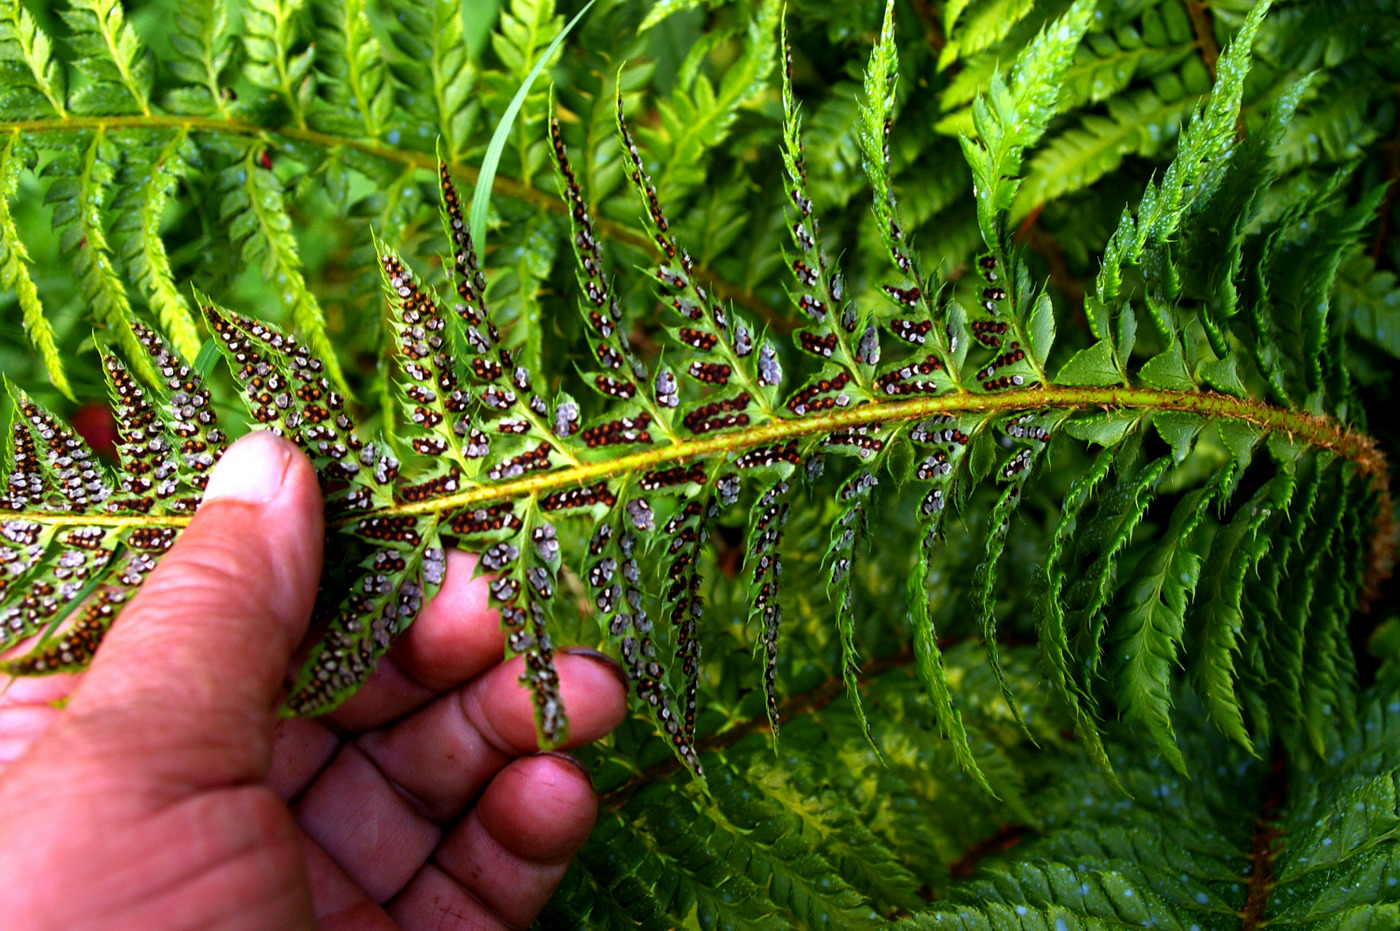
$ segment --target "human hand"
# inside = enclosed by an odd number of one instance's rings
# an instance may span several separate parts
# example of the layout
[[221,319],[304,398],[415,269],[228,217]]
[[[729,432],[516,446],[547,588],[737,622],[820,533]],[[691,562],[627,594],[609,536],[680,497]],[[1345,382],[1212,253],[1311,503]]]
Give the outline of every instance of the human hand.
[[[0,910],[12,928],[266,929],[323,928],[491,928],[527,926],[539,912],[593,826],[597,804],[587,775],[571,756],[538,753],[529,693],[517,683],[521,661],[503,662],[503,639],[470,555],[450,552],[444,585],[357,695],[326,720],[274,720],[273,709],[294,649],[305,631],[319,577],[323,528],[316,478],[307,460],[286,441],[261,432],[234,445],[212,473],[205,504],[117,620],[87,674],[17,681],[0,700]],[[625,678],[612,661],[586,651],[556,657],[573,746],[596,739],[617,726],[625,713]]]

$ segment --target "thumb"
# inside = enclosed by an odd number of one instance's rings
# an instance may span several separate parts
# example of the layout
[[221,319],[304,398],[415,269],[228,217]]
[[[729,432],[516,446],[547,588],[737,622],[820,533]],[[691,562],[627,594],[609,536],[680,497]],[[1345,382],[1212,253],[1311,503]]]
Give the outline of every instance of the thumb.
[[231,446],[212,472],[199,511],[114,624],[68,707],[73,717],[99,716],[115,724],[126,744],[168,777],[214,783],[261,778],[268,763],[272,706],[284,680],[289,660],[305,630],[315,597],[322,559],[323,517],[316,476],[309,462],[292,443],[271,433],[257,431]]

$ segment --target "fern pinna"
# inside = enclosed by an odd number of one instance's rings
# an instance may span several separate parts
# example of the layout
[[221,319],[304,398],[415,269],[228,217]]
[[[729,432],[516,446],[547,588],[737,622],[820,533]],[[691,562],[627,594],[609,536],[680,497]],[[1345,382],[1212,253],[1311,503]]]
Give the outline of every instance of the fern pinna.
[[[1264,120],[1239,133],[1246,78],[1269,4],[1255,4],[1213,69],[1210,96],[1187,98],[1174,160],[1109,225],[1079,320],[1038,284],[1022,244],[1030,205],[1092,182],[1053,169],[1079,142],[1051,131],[1058,113],[1100,93],[1109,50],[1091,0],[1061,4],[1052,20],[1012,2],[975,4],[938,58],[964,64],[942,92],[973,185],[968,219],[980,242],[965,268],[928,251],[927,203],[901,203],[900,94],[895,5],[889,2],[851,114],[850,142],[873,198],[861,251],[823,216],[851,195],[829,171],[811,172],[796,89],[792,49],[768,41],[778,5],[755,2],[745,54],[717,89],[691,72],[656,126],[636,121],[631,65],[595,82],[590,101],[537,94],[508,146],[516,200],[537,205],[531,175],[554,172],[569,249],[543,235],[543,220],[502,206],[516,250],[481,256],[454,179],[478,117],[451,3],[411,3],[387,70],[361,3],[319,4],[317,28],[339,38],[315,54],[298,44],[295,5],[259,0],[245,13],[245,71],[263,96],[255,106],[223,93],[229,30],[219,3],[181,13],[169,131],[112,175],[116,130],[82,131],[80,152],[47,162],[56,222],[98,322],[100,361],[120,430],[113,473],[57,418],[16,387],[0,529],[4,671],[21,676],[82,669],[122,606],[180,533],[233,426],[225,400],[238,393],[252,423],[296,439],[321,473],[329,527],[316,637],[287,692],[286,714],[324,714],[351,694],[441,581],[448,545],[474,550],[534,701],[542,744],[566,737],[552,653],[565,640],[603,641],[621,661],[672,762],[635,728],[598,762],[605,816],[556,905],[557,917],[612,925],[873,923],[895,914],[918,926],[1094,926],[1100,922],[1205,928],[1254,907],[1251,875],[1266,875],[1284,917],[1310,889],[1338,889],[1369,868],[1381,893],[1355,920],[1393,917],[1394,832],[1375,778],[1399,716],[1384,682],[1363,694],[1349,624],[1385,562],[1386,471],[1348,371],[1348,327],[1330,297],[1385,188],[1348,198],[1346,170],[1317,185],[1276,184],[1315,77],[1279,88]],[[201,133],[257,134],[252,119],[278,120],[288,151],[316,162],[334,191],[342,156],[389,192],[356,208],[372,216],[390,352],[378,432],[362,428],[268,165],[276,148],[224,142],[212,180],[230,246],[277,286],[298,338],[176,286],[158,227],[167,200],[213,156]],[[781,236],[788,315],[765,314],[702,266],[664,194],[690,194],[704,177],[687,118],[713,105],[694,135],[722,138],[770,64],[780,71]],[[84,2],[67,15],[88,80],[68,95],[42,32],[18,3],[4,9],[3,48],[27,69],[4,100],[30,117],[111,112],[152,120],[151,64],[115,5]],[[448,250],[439,270],[410,260],[418,149],[393,166],[378,142],[307,154],[337,133],[398,142],[400,108],[438,128],[435,186]],[[1290,814],[1302,843],[1287,861],[1251,860],[1251,825],[1236,811],[1285,794],[1257,761],[1275,745],[1296,765]],[[56,386],[70,390],[7,200],[0,211],[0,266]],[[554,251],[571,254],[578,322],[570,374],[549,370],[540,295]],[[517,3],[504,14],[497,86],[510,88],[543,49],[510,44],[552,18],[553,5]],[[904,590],[903,625],[881,624],[859,580],[873,576]],[[0,177],[10,192],[34,153],[16,130],[0,152]],[[823,587],[835,613],[794,640],[784,608],[805,614]],[[931,907],[922,889],[978,867],[988,876]],[[1039,835],[1000,862],[994,844],[1010,821]],[[739,684],[719,679],[735,649],[752,649],[757,671]],[[641,233],[620,227],[612,187],[630,184]],[[826,752],[851,769],[815,780],[799,764]],[[1127,849],[1101,828],[1135,798]],[[646,246],[648,301],[624,266]],[[115,183],[121,220],[110,229],[98,207]],[[120,264],[158,325],[132,311]],[[594,154],[603,126],[618,136],[615,160]],[[972,627],[978,645],[950,644],[946,631]],[[654,781],[679,766],[699,779]],[[969,4],[948,3],[950,31]],[[587,152],[568,142],[582,122]]]

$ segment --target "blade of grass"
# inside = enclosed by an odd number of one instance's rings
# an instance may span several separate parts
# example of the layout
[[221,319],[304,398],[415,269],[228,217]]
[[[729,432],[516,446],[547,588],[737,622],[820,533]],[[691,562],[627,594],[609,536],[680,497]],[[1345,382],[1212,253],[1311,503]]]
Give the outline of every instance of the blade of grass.
[[575,26],[594,4],[596,0],[590,1],[568,22],[540,57],[515,94],[497,126],[486,150],[474,192],[469,217],[470,232],[480,254],[484,254],[484,236],[489,206],[490,195],[499,161],[518,113],[529,91],[546,63]]

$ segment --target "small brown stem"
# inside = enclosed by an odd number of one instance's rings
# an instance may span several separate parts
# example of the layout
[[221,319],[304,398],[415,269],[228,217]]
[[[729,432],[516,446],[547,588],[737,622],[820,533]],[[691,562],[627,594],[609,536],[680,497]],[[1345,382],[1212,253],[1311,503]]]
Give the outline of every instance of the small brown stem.
[[946,38],[943,34],[941,25],[937,14],[929,0],[910,0],[911,4],[923,25],[927,44],[936,52],[940,53],[946,44]]
[[950,876],[955,880],[972,876],[980,863],[985,857],[1004,852],[1018,845],[1021,839],[1029,830],[1028,826],[1016,824],[1003,824],[991,835],[971,845],[958,860],[949,865]]
[[[1400,119],[1397,119],[1391,138],[1383,145],[1385,172],[1388,185],[1385,195],[1377,211],[1378,219],[1377,231],[1368,251],[1373,260],[1380,262],[1384,255],[1390,229],[1391,218],[1396,209],[1397,197],[1400,197]],[[1396,96],[1400,99],[1400,87],[1396,87]]]
[[1278,853],[1282,831],[1276,820],[1286,796],[1287,788],[1287,775],[1283,758],[1275,758],[1265,783],[1262,812],[1252,841],[1251,865],[1245,906],[1241,915],[1241,931],[1254,931],[1263,925],[1274,878],[1273,866]]
[[1052,282],[1070,301],[1071,323],[1085,333],[1089,333],[1088,321],[1084,308],[1084,298],[1086,291],[1085,285],[1070,273],[1063,251],[1054,237],[1046,234],[1037,222],[1044,205],[1039,205],[1021,222],[1015,237],[1017,241],[1023,242],[1045,262]]
[[1208,71],[1213,83],[1217,73],[1217,63],[1220,53],[1219,47],[1216,43],[1212,18],[1203,0],[1185,0],[1186,9],[1192,24],[1200,56]]

